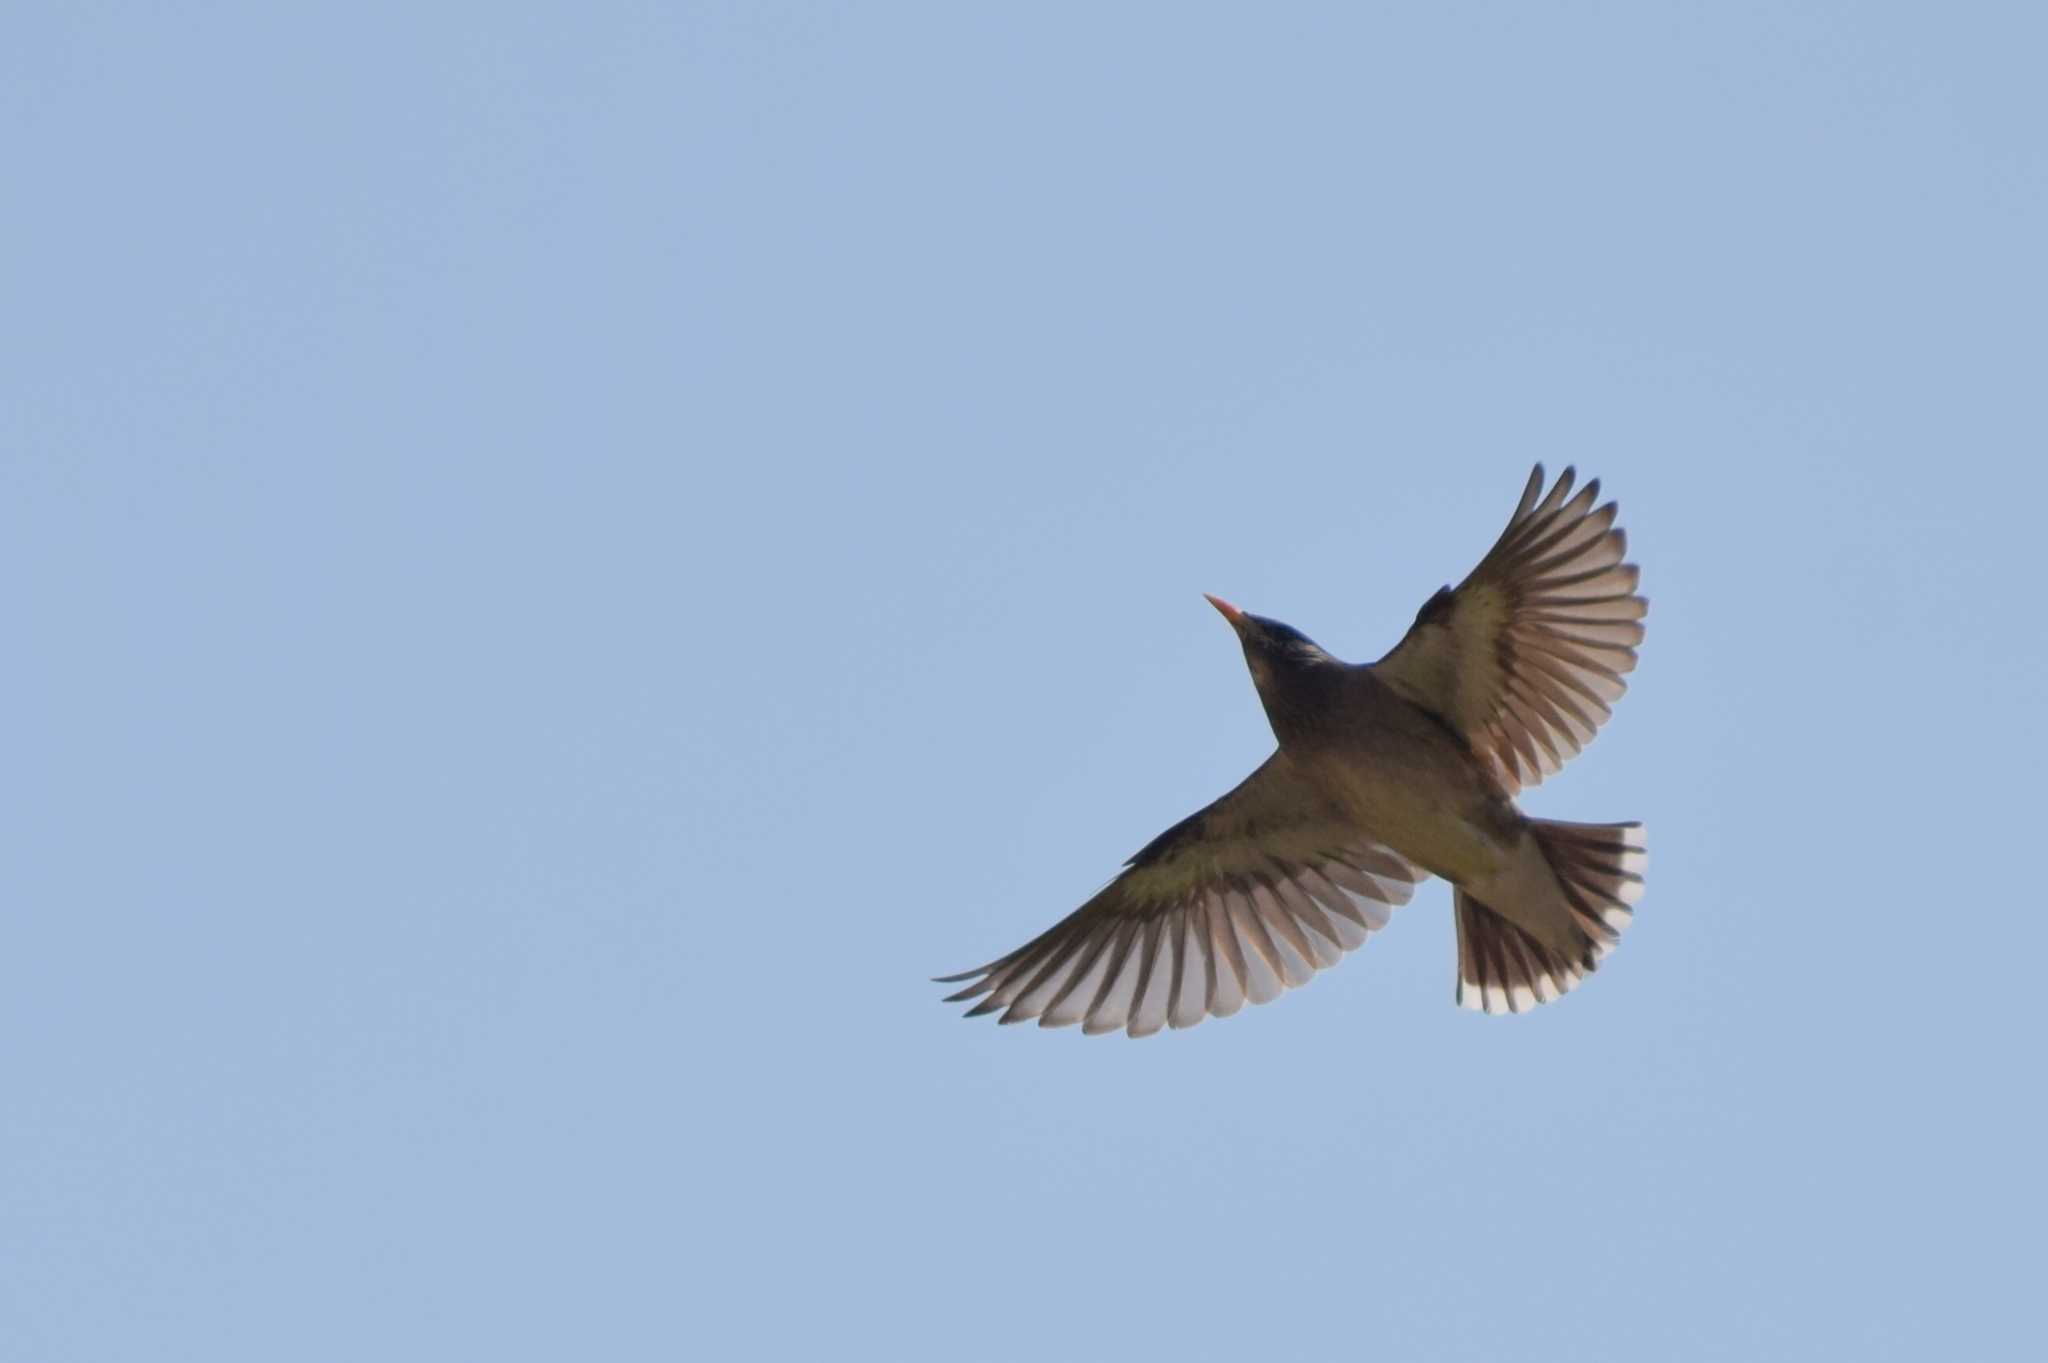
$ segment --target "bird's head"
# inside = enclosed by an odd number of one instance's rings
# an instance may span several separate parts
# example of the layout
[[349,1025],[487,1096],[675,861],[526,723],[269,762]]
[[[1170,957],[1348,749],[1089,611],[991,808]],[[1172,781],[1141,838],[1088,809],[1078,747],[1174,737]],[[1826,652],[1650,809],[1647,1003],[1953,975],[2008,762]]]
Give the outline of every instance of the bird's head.
[[1224,617],[1240,637],[1249,669],[1262,696],[1271,699],[1275,690],[1298,678],[1339,662],[1311,639],[1287,624],[1243,611],[1214,595],[1205,597]]

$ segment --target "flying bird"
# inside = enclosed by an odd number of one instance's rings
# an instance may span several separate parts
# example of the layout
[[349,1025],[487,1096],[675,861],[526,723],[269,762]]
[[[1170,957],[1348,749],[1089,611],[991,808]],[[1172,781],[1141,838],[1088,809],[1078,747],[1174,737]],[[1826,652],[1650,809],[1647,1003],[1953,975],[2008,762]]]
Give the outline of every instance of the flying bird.
[[1270,1001],[1361,946],[1432,873],[1452,883],[1457,944],[1457,1004],[1490,1014],[1517,1013],[1572,991],[1616,945],[1642,889],[1647,847],[1641,823],[1571,823],[1525,817],[1513,801],[1588,744],[1625,688],[1647,611],[1613,501],[1599,506],[1597,478],[1574,494],[1571,467],[1545,492],[1542,465],[1536,466],[1500,539],[1458,587],[1437,590],[1396,648],[1371,665],[1341,662],[1293,627],[1208,597],[1234,630],[1279,746],[1236,788],[1147,843],[1106,887],[1050,929],[996,961],[938,982],[968,984],[946,1001],[980,1000],[966,1015],[1145,1036]]

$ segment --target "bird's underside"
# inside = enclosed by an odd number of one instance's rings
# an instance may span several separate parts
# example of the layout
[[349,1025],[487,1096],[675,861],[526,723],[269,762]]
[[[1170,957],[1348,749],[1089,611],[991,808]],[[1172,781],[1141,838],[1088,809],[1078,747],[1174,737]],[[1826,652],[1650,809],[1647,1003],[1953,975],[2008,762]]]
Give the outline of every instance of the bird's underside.
[[1339,663],[1289,627],[1216,603],[1237,629],[1281,747],[1235,789],[1154,839],[1106,887],[1064,919],[1006,956],[942,982],[967,984],[948,1001],[977,1000],[967,1015],[1144,1036],[1272,1000],[1364,943],[1433,869],[1455,880],[1460,1004],[1489,1012],[1516,1012],[1568,992],[1599,963],[1627,924],[1645,860],[1640,824],[1567,824],[1523,818],[1511,797],[1552,773],[1594,737],[1633,667],[1646,607],[1611,503],[1596,507],[1598,480],[1573,493],[1570,468],[1546,494],[1539,465],[1500,539],[1462,584],[1432,596],[1399,646],[1368,668]]

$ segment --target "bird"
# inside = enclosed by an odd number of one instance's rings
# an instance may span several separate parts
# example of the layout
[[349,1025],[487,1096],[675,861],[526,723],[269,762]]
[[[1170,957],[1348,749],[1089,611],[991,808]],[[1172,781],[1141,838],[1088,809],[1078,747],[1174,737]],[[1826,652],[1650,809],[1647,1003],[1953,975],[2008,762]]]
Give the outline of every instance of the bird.
[[1235,632],[1278,746],[1240,785],[1146,843],[1104,888],[1046,931],[986,965],[935,982],[966,985],[944,1001],[976,1001],[965,1015],[1142,1037],[1232,1014],[1304,984],[1380,931],[1429,875],[1451,882],[1456,939],[1456,1004],[1486,1014],[1518,1014],[1572,992],[1615,947],[1643,890],[1648,847],[1642,822],[1581,823],[1529,818],[1514,797],[1554,773],[1595,738],[1636,664],[1647,608],[1614,501],[1599,503],[1598,478],[1577,489],[1569,466],[1549,488],[1537,463],[1503,532],[1467,578],[1430,596],[1397,646],[1373,664],[1344,663],[1291,626],[1207,596]]

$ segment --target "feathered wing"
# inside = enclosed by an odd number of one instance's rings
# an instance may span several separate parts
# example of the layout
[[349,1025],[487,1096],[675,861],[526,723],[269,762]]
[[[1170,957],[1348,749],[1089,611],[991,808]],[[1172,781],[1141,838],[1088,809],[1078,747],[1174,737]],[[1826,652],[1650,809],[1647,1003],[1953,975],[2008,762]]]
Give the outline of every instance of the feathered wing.
[[1545,495],[1543,468],[1537,465],[1501,538],[1457,589],[1442,589],[1423,607],[1403,641],[1372,667],[1406,697],[1439,715],[1469,741],[1510,795],[1552,774],[1590,742],[1627,686],[1622,677],[1634,668],[1648,602],[1636,592],[1640,570],[1625,562],[1626,542],[1613,501],[1597,507],[1598,479],[1571,496],[1575,473],[1568,467]]
[[1336,962],[1390,920],[1392,909],[1406,903],[1423,872],[1338,817],[1296,776],[1286,755],[1277,751],[1238,787],[1146,845],[1110,884],[1064,920],[1003,958],[940,982],[973,981],[947,1001],[981,998],[968,1017],[1000,1011],[1003,1024],[1038,1019],[1042,1027],[1080,1024],[1088,1034],[1124,1029],[1136,1037],[1236,1013],[1246,1001],[1263,1004]]

